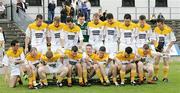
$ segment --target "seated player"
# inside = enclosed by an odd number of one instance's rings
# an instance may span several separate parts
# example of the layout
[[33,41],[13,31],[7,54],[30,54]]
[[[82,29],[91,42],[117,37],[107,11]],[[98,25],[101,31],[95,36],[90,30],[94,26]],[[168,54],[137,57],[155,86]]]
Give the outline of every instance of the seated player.
[[120,69],[121,84],[123,87],[125,83],[125,77],[126,73],[130,72],[130,75],[131,79],[130,77],[131,83],[131,85],[135,85],[137,83],[133,80],[135,79],[136,69],[136,64],[134,63],[135,61],[135,54],[131,52],[133,51],[131,47],[127,47],[126,46],[125,51],[120,52],[116,54],[116,56],[115,60],[118,65],[119,65]]
[[[95,75],[95,71],[98,69],[99,69],[97,64],[96,63],[95,65],[93,60],[96,54],[94,53],[93,48],[91,44],[87,44],[86,47],[86,49],[84,53],[83,54],[83,59],[84,63],[82,64],[83,68],[83,78],[88,78],[89,80]],[[101,71],[97,72],[100,73],[100,72]]]
[[87,83],[87,80],[84,80],[86,82],[83,82],[83,77],[82,74],[83,76],[82,69],[82,64],[81,66],[82,62],[82,52],[81,54],[78,50],[78,47],[76,46],[74,46],[70,49],[72,50],[65,50],[64,55],[64,61],[66,65],[67,63],[68,69],[68,78],[67,79],[68,83],[68,87],[72,87],[72,69],[74,65],[78,74],[79,80],[79,84],[80,86],[84,86],[85,83]]
[[64,65],[60,54],[58,53],[53,53],[52,51],[48,50],[45,55],[44,54],[41,58],[42,62],[39,67],[38,69],[38,73],[42,84],[40,85],[45,86],[49,85],[48,84],[47,79],[47,74],[56,74],[57,82],[58,83],[56,83],[58,87],[62,87],[63,86],[62,81],[67,74],[68,72],[68,68]]
[[29,76],[29,86],[28,84],[30,90],[31,89],[35,89],[39,88],[39,87],[36,81],[37,73],[38,66],[40,62],[41,54],[41,53],[36,51],[38,50],[34,47],[32,47],[30,51],[26,56],[26,64],[30,67]]
[[[99,65],[99,66],[101,74],[102,75],[98,76],[100,78],[102,84],[106,85],[110,85],[110,80],[109,82],[108,76],[111,77],[111,75],[113,79],[113,83],[117,86],[119,85],[116,80],[116,76],[117,72],[116,73],[117,67],[116,68],[112,61],[113,60],[109,58],[109,54],[106,53],[106,48],[103,46],[102,45],[99,49],[98,53],[95,55],[94,59],[94,63],[98,65]],[[97,72],[96,74],[98,75],[98,71],[95,72]],[[99,70],[99,69],[95,69],[98,70]],[[104,82],[105,79],[105,84]]]
[[153,82],[152,79],[154,73],[154,69],[153,67],[154,59],[155,57],[161,53],[158,53],[151,50],[148,44],[143,44],[145,45],[141,48],[138,48],[137,53],[137,59],[139,59],[137,65],[138,74],[139,78],[139,84],[143,84],[144,82],[143,78],[144,76],[144,72],[147,72],[148,74],[147,83],[150,84],[155,84],[154,80]]

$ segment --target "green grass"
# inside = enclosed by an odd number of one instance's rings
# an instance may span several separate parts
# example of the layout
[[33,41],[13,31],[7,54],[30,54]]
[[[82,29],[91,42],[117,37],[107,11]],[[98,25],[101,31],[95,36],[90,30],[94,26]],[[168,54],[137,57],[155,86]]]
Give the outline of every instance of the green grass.
[[[69,88],[65,86],[61,88],[56,88],[58,87],[52,86],[47,88],[36,90],[31,90],[27,89],[27,86],[18,86],[15,88],[8,88],[6,84],[2,82],[4,82],[2,78],[0,78],[0,93],[180,93],[180,62],[173,62],[172,64],[171,62],[170,69],[169,78],[169,82],[167,83],[162,82],[162,76],[160,75],[159,79],[161,79],[154,85],[150,85],[146,84],[139,86],[133,86],[127,85],[123,87],[117,87],[113,85],[107,87],[99,85],[95,85],[88,87],[81,87],[76,85],[71,88]],[[160,70],[161,72],[159,73],[162,74],[162,71],[162,70]],[[162,69],[162,66],[161,67]]]

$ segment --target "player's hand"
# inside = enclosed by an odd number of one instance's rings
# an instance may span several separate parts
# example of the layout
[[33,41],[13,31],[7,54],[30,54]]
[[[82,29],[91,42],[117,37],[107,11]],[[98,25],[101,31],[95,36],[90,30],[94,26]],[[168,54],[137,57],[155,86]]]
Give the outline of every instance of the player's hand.
[[24,51],[26,55],[28,52],[28,48],[24,48],[26,49]]
[[169,49],[165,49],[167,50],[164,52],[169,54],[170,52],[170,50]]

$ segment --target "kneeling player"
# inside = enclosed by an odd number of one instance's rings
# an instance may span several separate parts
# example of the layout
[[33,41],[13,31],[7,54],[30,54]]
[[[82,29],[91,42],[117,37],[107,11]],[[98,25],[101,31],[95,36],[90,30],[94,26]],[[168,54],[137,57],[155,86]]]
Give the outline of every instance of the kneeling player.
[[143,76],[144,72],[146,72],[148,73],[147,83],[150,84],[155,84],[154,80],[153,82],[152,79],[154,72],[153,64],[154,62],[154,58],[157,54],[158,56],[158,53],[154,52],[150,49],[148,44],[146,44],[142,47],[144,48],[138,48],[138,49],[137,53],[138,51],[137,57],[139,60],[137,64],[139,66],[137,66],[139,77],[139,84],[145,83],[143,81],[144,74]]
[[42,61],[42,65],[41,63],[38,70],[39,75],[41,80],[42,86],[47,86],[48,84],[47,80],[47,76],[46,75],[50,73],[51,74],[57,74],[56,79],[57,77],[57,86],[60,87],[63,85],[62,82],[63,78],[67,75],[68,71],[68,68],[64,66],[62,61],[61,59],[61,55],[58,53],[54,53],[51,51],[47,51],[45,55],[43,55],[41,59],[42,59],[43,63]]
[[[9,86],[13,88],[16,87],[16,84],[19,80],[19,84],[22,84],[22,82],[20,78],[21,70],[22,69],[20,69],[23,63],[24,63],[25,57],[23,52],[23,48],[19,48],[19,42],[17,40],[13,40],[11,43],[11,47],[7,50],[5,55],[3,59],[3,65],[10,70],[10,79]],[[26,67],[23,67],[24,71],[26,70]]]
[[120,52],[117,54],[116,53],[116,58],[115,59],[117,64],[119,65],[120,69],[121,84],[122,85],[126,84],[125,83],[125,74],[129,72],[131,73],[130,78],[131,76],[130,80],[131,78],[131,85],[135,85],[137,83],[133,80],[135,79],[136,70],[136,66],[134,62],[135,58],[135,54],[131,52],[133,51],[131,47],[126,47],[125,50],[126,51]]

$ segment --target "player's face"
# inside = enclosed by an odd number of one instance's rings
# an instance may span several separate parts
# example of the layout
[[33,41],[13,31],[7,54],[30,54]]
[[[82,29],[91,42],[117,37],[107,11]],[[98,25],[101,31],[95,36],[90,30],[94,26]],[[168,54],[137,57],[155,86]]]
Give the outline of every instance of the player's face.
[[131,55],[125,52],[125,58],[129,57]]
[[93,19],[95,24],[98,24],[99,22],[99,16],[94,16]]
[[74,24],[72,22],[68,22],[67,24],[69,28],[73,28]]
[[72,55],[73,57],[77,56],[77,52],[72,51]]
[[165,29],[164,28],[163,23],[159,22],[157,22],[157,27],[161,30]]
[[131,20],[129,19],[125,19],[124,22],[126,26],[129,26],[131,22]]
[[99,57],[102,58],[104,57],[105,52],[103,51],[99,51]]
[[88,53],[92,53],[93,51],[92,52],[92,47],[91,46],[87,46],[86,49],[87,54]]
[[145,20],[139,20],[140,26],[144,26],[146,22]]
[[35,50],[31,52],[31,56],[34,57],[38,56],[37,55],[37,51]]
[[56,27],[60,26],[59,25],[59,22],[56,22],[55,20],[54,25]]
[[12,47],[13,51],[17,51],[19,49],[19,45],[21,44],[17,43],[16,42],[15,46]]
[[37,19],[36,24],[39,28],[42,24],[43,20],[41,19]]
[[84,23],[85,17],[79,17],[78,20],[81,24]]
[[51,54],[49,54],[45,56],[49,59],[50,59],[54,56]]
[[147,55],[150,51],[150,49],[144,49],[144,55]]
[[113,19],[107,19],[107,21],[109,24],[113,24]]

